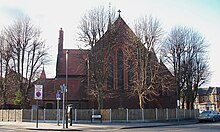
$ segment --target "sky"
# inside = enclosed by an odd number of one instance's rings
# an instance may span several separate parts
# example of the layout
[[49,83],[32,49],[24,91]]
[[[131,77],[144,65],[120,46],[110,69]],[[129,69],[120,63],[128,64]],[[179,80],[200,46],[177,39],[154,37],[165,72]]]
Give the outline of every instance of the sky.
[[209,45],[208,50],[209,63],[212,74],[210,82],[203,86],[205,87],[210,86],[216,87],[214,86],[220,87],[220,59],[217,57],[220,57],[220,19],[220,0],[0,0],[0,32],[5,27],[13,23],[16,18],[23,16],[27,16],[32,19],[33,24],[42,29],[42,37],[49,48],[49,53],[51,61],[48,65],[45,65],[46,76],[50,78],[55,77],[56,65],[56,58],[57,54],[59,29],[62,28],[64,31],[64,49],[76,49],[79,43],[77,39],[78,26],[83,15],[89,10],[103,5],[107,10],[109,8],[109,4],[117,10],[121,9],[121,16],[130,27],[132,27],[135,20],[146,15],[151,15],[158,18],[164,29],[164,31],[168,33],[174,26],[186,26],[192,28],[205,37],[206,41]]

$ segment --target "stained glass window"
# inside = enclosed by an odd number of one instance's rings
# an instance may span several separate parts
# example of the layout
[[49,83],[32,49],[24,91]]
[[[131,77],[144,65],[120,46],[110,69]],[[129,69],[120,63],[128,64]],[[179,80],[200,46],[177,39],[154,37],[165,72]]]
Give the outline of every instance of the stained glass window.
[[124,89],[124,73],[123,58],[123,53],[121,49],[119,49],[117,55],[117,70],[118,84],[118,89]]
[[114,77],[113,68],[114,70],[113,65],[113,61],[111,57],[108,61],[108,71],[107,84],[107,88],[109,89],[113,89],[114,87]]

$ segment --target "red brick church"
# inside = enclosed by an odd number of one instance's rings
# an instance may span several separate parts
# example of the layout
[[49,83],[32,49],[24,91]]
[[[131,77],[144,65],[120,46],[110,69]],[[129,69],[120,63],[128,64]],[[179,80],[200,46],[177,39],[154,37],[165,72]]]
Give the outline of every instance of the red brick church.
[[[61,27],[59,32],[58,47],[57,61],[56,70],[56,74],[55,78],[46,78],[46,75],[44,69],[43,70],[40,77],[36,82],[36,84],[43,84],[43,100],[39,102],[41,107],[46,108],[56,108],[57,103],[56,98],[56,93],[60,91],[60,86],[67,83],[68,89],[68,95],[67,93],[68,102],[67,103],[72,105],[75,108],[79,108],[83,109],[90,108],[97,108],[97,100],[87,93],[88,87],[86,86],[88,83],[88,53],[92,51],[88,50],[76,49],[63,49],[63,40],[64,32]],[[110,108],[114,109],[119,108],[124,108],[135,109],[139,108],[138,97],[128,95],[127,92],[130,88],[130,74],[138,75],[136,70],[133,74],[125,70],[130,67],[130,63],[128,55],[126,55],[128,51],[131,52],[136,52],[135,49],[130,48],[130,46],[137,37],[127,24],[125,22],[120,15],[114,23],[110,25],[108,29],[101,39],[96,43],[95,48],[97,49],[102,48],[111,47],[105,55],[107,63],[111,63],[110,68],[111,72],[108,72],[108,76],[106,77],[105,86],[106,92],[113,93],[118,96],[107,98],[103,100],[103,108]],[[165,87],[160,84],[158,86],[158,90],[160,94],[154,101],[147,101],[145,104],[145,108],[176,108],[176,94],[175,89],[172,84]],[[156,55],[153,51],[150,56],[151,60],[158,64],[161,72],[160,75],[162,79],[159,81],[162,83],[169,82],[165,76],[169,76],[169,80],[173,78],[172,75],[163,63],[157,59]],[[35,104],[35,100],[32,100],[31,105]],[[33,90],[30,94],[30,96],[33,96]],[[120,69],[120,65],[118,64],[122,64],[122,68]],[[60,107],[61,105],[62,101],[60,101]]]

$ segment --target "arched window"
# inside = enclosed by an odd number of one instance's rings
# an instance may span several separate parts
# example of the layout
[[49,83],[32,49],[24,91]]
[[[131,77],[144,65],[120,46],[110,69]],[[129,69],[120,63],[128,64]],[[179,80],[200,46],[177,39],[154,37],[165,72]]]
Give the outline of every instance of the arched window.
[[132,60],[129,60],[128,63],[128,87],[129,89],[132,88],[133,82],[134,77],[133,79],[134,76],[134,70],[133,72],[134,68],[133,70],[133,64]]
[[123,53],[121,49],[119,49],[117,53],[117,70],[118,84],[118,89],[124,89],[124,72],[123,57]]
[[108,69],[107,83],[107,88],[109,89],[113,89],[114,87],[114,77],[113,68],[114,70],[113,65],[113,61],[111,57],[108,61],[108,67],[107,71]]

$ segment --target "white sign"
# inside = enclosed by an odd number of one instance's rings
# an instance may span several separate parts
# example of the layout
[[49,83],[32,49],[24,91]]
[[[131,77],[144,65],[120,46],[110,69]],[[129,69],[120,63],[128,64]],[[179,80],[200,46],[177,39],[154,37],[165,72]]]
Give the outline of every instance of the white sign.
[[177,105],[179,108],[180,104],[180,100],[177,100]]
[[43,85],[35,85],[35,88],[34,99],[42,100],[43,94]]

